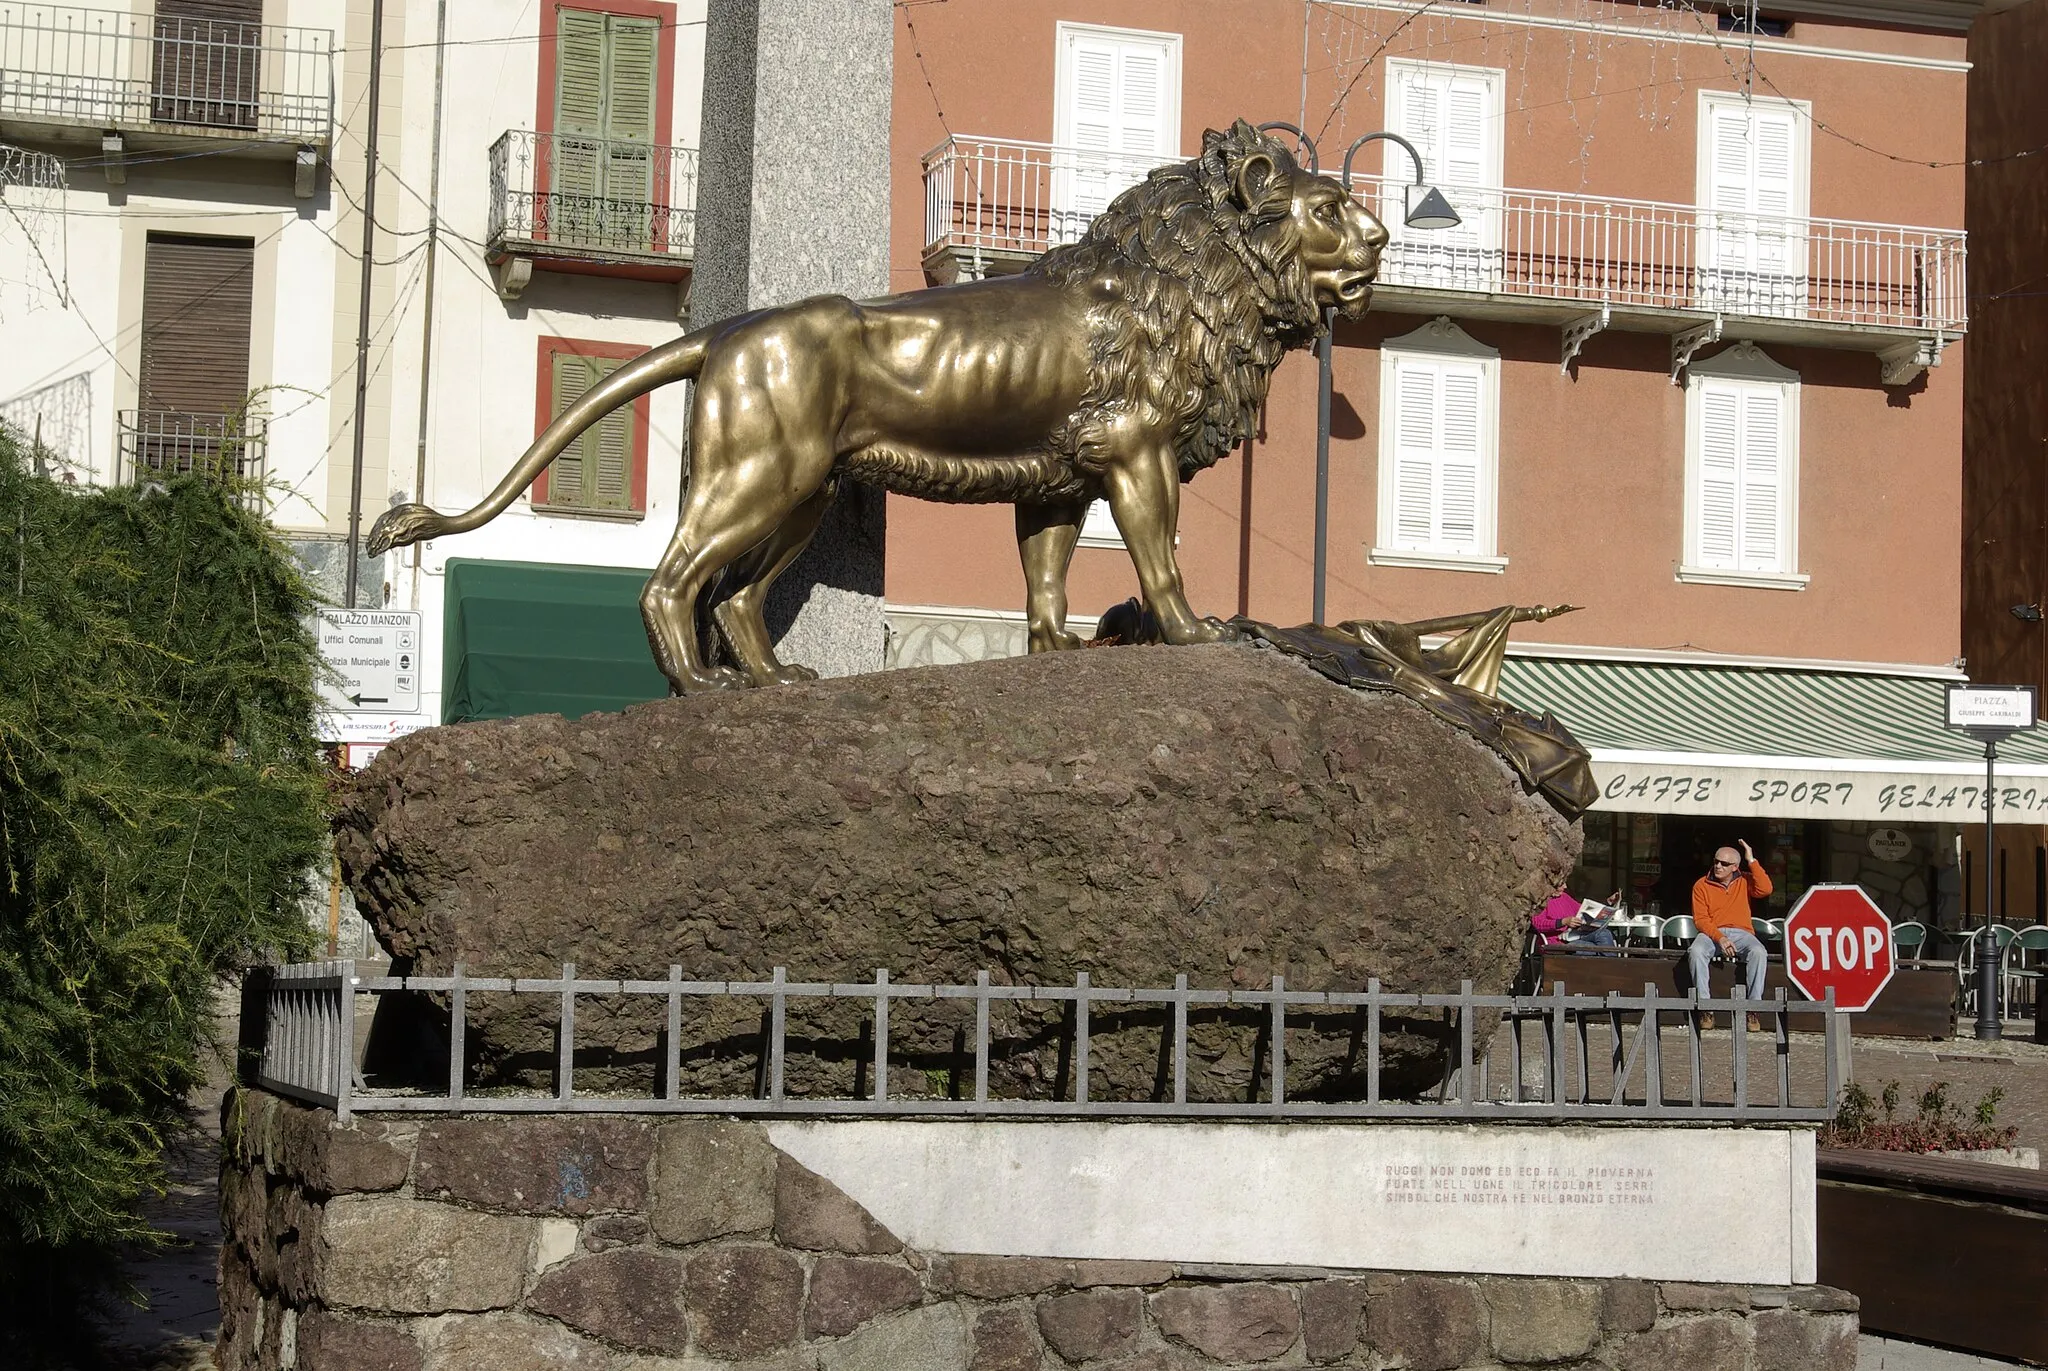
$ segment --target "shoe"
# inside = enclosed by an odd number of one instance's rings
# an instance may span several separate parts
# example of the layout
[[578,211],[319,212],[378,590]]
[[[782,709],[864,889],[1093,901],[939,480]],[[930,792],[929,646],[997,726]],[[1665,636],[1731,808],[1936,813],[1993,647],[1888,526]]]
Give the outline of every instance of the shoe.
[[1751,1032],[1758,1032],[1763,1031],[1763,1025],[1759,1016],[1752,1013],[1747,1015],[1747,1030]]

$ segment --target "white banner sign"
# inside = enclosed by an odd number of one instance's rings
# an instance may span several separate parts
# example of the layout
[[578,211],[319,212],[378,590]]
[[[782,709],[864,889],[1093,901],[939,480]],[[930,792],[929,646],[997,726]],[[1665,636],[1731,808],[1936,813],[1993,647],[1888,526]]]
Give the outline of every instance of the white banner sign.
[[[1951,771],[1875,770],[1794,769],[1603,759],[1596,754],[1592,769],[1601,794],[1593,809],[1613,812],[1738,817],[1880,820],[1898,823],[1981,823],[1985,809],[1983,775]],[[1997,820],[2048,824],[2048,778],[2038,766],[2016,775],[2001,765],[1997,774]]]

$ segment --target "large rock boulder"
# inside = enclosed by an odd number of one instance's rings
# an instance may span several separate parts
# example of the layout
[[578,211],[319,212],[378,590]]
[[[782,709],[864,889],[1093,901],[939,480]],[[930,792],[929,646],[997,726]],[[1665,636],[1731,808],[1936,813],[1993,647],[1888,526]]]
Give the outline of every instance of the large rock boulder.
[[[1222,647],[1099,649],[658,702],[575,721],[539,716],[426,730],[390,746],[345,796],[337,822],[342,860],[360,907],[401,968],[420,974],[551,975],[572,961],[580,977],[747,979],[867,981],[883,966],[900,982],[1070,984],[1082,970],[1099,986],[1257,988],[1281,973],[1291,988],[1455,991],[1461,978],[1498,993],[1512,981],[1528,916],[1576,860],[1579,835],[1484,747],[1401,697],[1349,690],[1268,649]],[[665,1006],[590,996],[577,1005],[578,1089],[653,1089]],[[468,1049],[477,1084],[543,1081],[554,1060],[555,1003],[546,996],[470,995]],[[792,1001],[787,1082],[792,1094],[865,1092],[867,1004]],[[761,1046],[760,1002],[691,1001],[681,1039],[686,1091],[751,1093]],[[1066,1009],[1012,1002],[996,1008],[993,1089],[1022,1097],[1072,1091]],[[1090,1095],[1147,1098],[1171,1088],[1160,1007],[1095,1005]],[[892,1008],[893,1093],[955,1090],[973,1049],[967,1004]],[[1219,1008],[1192,1015],[1191,1098],[1241,1099],[1262,1088],[1265,1011]],[[1292,1017],[1288,1042],[1291,1093],[1342,1097],[1363,1092],[1355,1013]],[[1388,1089],[1419,1088],[1437,1073],[1448,1026],[1435,1011],[1387,1022]]]

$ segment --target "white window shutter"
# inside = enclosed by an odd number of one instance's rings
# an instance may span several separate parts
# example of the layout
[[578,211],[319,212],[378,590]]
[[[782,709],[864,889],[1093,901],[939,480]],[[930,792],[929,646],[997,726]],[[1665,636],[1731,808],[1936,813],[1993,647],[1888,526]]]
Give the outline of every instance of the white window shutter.
[[1754,138],[1750,208],[1758,216],[1754,246],[1756,270],[1778,274],[1796,273],[1801,265],[1790,260],[1794,242],[1785,219],[1795,213],[1799,198],[1795,181],[1797,170],[1797,131],[1791,111],[1782,109],[1760,108],[1752,112],[1750,122]]
[[1166,137],[1164,92],[1165,55],[1156,48],[1126,44],[1120,54],[1119,109],[1121,126],[1120,150],[1141,156],[1163,154],[1171,141]]
[[1448,552],[1475,554],[1480,552],[1479,535],[1482,465],[1482,410],[1481,375],[1475,366],[1445,366],[1441,376],[1441,417],[1438,455],[1439,489],[1438,548]]
[[1393,516],[1394,546],[1419,551],[1434,546],[1436,527],[1435,507],[1438,374],[1433,363],[1400,357],[1395,363],[1396,393]]
[[1701,419],[1696,520],[1697,564],[1718,569],[1737,568],[1741,425],[1741,400],[1733,389],[1701,382]]
[[1781,517],[1784,466],[1782,450],[1783,402],[1774,389],[1749,388],[1742,398],[1741,455],[1740,570],[1781,571]]
[[1386,487],[1389,506],[1382,519],[1381,541],[1392,549],[1459,555],[1491,555],[1487,395],[1488,377],[1483,363],[1448,357],[1402,355],[1393,358],[1391,441],[1391,478]]
[[1178,148],[1178,129],[1173,127],[1178,106],[1177,73],[1170,42],[1104,33],[1063,30],[1066,47],[1054,138],[1064,151],[1055,154],[1055,242],[1073,241],[1118,194],[1142,178],[1152,159],[1170,157]]
[[1709,208],[1719,217],[1713,239],[1712,266],[1738,270],[1750,267],[1749,233],[1753,191],[1753,162],[1749,120],[1744,109],[1716,104],[1709,107],[1710,165]]

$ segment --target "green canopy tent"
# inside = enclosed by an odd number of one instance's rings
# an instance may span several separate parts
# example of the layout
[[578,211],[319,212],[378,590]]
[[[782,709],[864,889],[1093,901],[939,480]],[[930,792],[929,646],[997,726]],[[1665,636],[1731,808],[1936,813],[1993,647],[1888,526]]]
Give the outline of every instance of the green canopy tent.
[[650,573],[644,570],[458,559],[447,562],[443,668],[443,723],[451,723],[538,713],[558,713],[572,718],[665,697],[669,686],[652,659],[637,600]]

